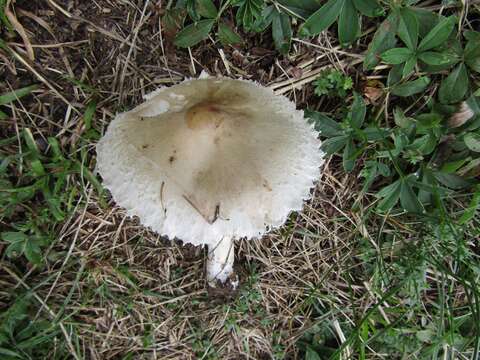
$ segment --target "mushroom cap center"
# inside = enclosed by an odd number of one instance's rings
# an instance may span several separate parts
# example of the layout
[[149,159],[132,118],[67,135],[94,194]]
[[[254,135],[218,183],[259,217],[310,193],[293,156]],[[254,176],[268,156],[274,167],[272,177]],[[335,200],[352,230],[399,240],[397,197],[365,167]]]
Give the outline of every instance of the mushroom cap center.
[[217,128],[221,125],[224,120],[224,112],[217,106],[211,102],[203,102],[190,107],[187,111],[186,116],[187,126],[193,130],[198,129],[213,128]]

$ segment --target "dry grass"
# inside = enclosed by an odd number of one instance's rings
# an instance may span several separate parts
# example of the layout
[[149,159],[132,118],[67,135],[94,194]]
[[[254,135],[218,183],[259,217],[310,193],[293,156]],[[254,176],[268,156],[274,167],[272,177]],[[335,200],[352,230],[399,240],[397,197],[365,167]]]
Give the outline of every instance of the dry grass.
[[[389,217],[372,219],[368,218],[369,204],[355,212],[350,209],[360,190],[356,174],[345,175],[333,160],[327,163],[312,200],[281,229],[266,236],[260,241],[239,241],[236,256],[242,287],[235,299],[225,300],[209,297],[204,279],[205,251],[165,240],[146,230],[111,201],[102,208],[95,190],[78,176],[68,179],[81,189],[72,216],[56,229],[57,239],[48,251],[49,261],[44,269],[32,267],[24,273],[2,255],[0,262],[0,276],[2,305],[8,304],[17,289],[28,288],[33,292],[38,306],[37,315],[60,321],[68,353],[75,359],[121,359],[130,354],[132,359],[212,359],[239,359],[300,358],[297,342],[308,329],[328,324],[338,345],[345,341],[345,331],[352,328],[382,296],[383,281],[373,283],[363,274],[361,242],[365,241],[379,252],[378,233],[401,235],[405,240],[415,235],[411,226]],[[295,40],[290,58],[279,58],[264,39],[250,38],[243,48],[218,50],[211,41],[189,52],[173,48],[171,34],[165,33],[159,20],[165,2],[124,0],[68,1],[17,1],[14,13],[23,27],[28,41],[20,42],[21,38],[7,39],[15,60],[3,53],[0,57],[0,93],[36,82],[43,84],[31,99],[11,104],[12,119],[1,122],[2,135],[18,134],[21,129],[30,128],[39,141],[55,135],[65,151],[75,156],[86,150],[92,156],[86,166],[94,168],[94,143],[80,142],[85,133],[83,114],[89,101],[96,99],[98,105],[93,126],[102,133],[117,112],[139,104],[144,95],[158,87],[173,84],[206,70],[212,74],[254,79],[290,97],[301,107],[334,107],[313,96],[310,84],[324,67],[331,66],[346,69],[357,63],[361,48],[348,53],[332,45],[333,40],[323,36],[311,43]],[[380,315],[387,325],[395,319],[388,302],[379,305]],[[355,353],[348,345],[343,352],[345,358]],[[388,358],[393,354],[374,354],[372,358]]]

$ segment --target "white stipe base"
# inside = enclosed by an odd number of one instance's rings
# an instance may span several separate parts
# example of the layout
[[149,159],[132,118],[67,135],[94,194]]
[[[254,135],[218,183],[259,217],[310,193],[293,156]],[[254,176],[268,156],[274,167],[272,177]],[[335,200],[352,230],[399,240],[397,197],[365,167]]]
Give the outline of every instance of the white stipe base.
[[231,238],[225,237],[214,246],[209,247],[207,263],[207,279],[210,287],[216,287],[220,284],[228,286],[227,281],[234,291],[238,285],[239,281],[233,269],[234,259],[234,242]]

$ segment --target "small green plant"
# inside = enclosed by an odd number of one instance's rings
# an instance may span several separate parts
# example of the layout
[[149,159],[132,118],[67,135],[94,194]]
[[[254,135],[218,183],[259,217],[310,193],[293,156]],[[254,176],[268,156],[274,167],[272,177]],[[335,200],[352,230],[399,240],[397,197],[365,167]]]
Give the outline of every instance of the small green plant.
[[347,95],[349,90],[351,90],[353,86],[353,82],[352,78],[344,74],[340,71],[336,69],[329,69],[322,72],[313,84],[315,88],[314,89],[315,95],[320,96],[325,95],[329,97],[336,97],[345,98]]
[[[22,359],[45,358],[53,345],[54,338],[61,334],[57,323],[42,319],[35,319],[31,312],[31,295],[24,295],[15,299],[12,305],[5,311],[0,314],[0,358],[7,360]],[[57,353],[66,353],[66,349],[58,348]]]
[[[23,130],[23,142],[24,150],[22,154],[6,155],[0,151],[0,218],[10,224],[10,230],[1,232],[0,239],[7,243],[6,254],[9,258],[14,258],[24,255],[31,264],[39,265],[43,263],[41,250],[51,243],[55,237],[53,231],[56,224],[61,223],[73,208],[79,192],[76,187],[69,186],[69,178],[74,174],[80,175],[84,179],[93,184],[100,194],[103,193],[102,186],[89,169],[78,160],[64,157],[57,139],[53,137],[47,139],[47,150],[42,153],[30,130],[27,128]],[[11,179],[14,173],[20,180],[12,183]],[[4,140],[4,143],[14,142],[16,138]]]

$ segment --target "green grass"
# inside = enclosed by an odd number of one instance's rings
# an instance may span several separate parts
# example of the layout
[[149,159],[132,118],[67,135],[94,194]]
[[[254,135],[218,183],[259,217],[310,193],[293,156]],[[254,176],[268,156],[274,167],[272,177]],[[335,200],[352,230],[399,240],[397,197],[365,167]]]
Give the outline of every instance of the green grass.
[[[127,104],[118,104],[107,73],[95,84],[83,78],[46,76],[57,88],[72,89],[67,97],[82,110],[73,127],[62,122],[66,108],[60,110],[43,85],[1,85],[0,103],[0,159],[0,359],[86,358],[90,357],[134,359],[145,356],[221,359],[226,357],[332,359],[477,359],[480,355],[479,260],[478,256],[480,186],[478,180],[480,112],[479,85],[480,33],[474,29],[480,11],[477,3],[465,9],[462,2],[448,1],[443,8],[410,1],[344,0],[321,1],[201,0],[196,1],[170,1],[159,15],[165,30],[165,40],[177,45],[178,69],[203,60],[212,43],[222,48],[233,65],[232,46],[246,57],[254,46],[270,46],[282,64],[295,63],[295,57],[313,59],[326,52],[332,69],[320,71],[304,93],[307,117],[321,132],[323,148],[330,159],[316,197],[301,215],[292,215],[286,225],[260,242],[242,242],[238,255],[242,285],[236,297],[227,303],[210,298],[202,281],[204,253],[161,241],[108,203],[99,179],[94,175],[94,146],[115,110]],[[0,0],[0,18],[4,49],[15,32],[4,15],[5,0]],[[97,59],[82,48],[82,57],[67,54],[71,64],[84,56],[89,60],[86,72]],[[146,80],[159,75],[142,67]],[[367,96],[368,91],[378,93],[375,102]],[[29,72],[16,63],[20,76]],[[139,11],[119,4],[121,11]],[[39,102],[52,112],[39,111]],[[159,31],[154,26],[150,38]]]

